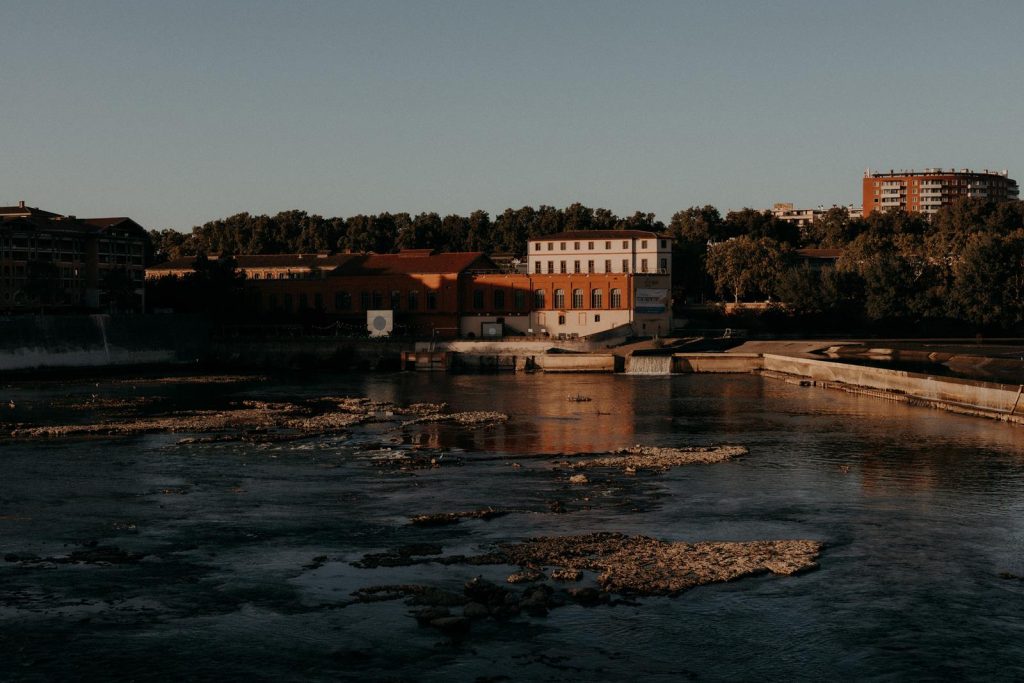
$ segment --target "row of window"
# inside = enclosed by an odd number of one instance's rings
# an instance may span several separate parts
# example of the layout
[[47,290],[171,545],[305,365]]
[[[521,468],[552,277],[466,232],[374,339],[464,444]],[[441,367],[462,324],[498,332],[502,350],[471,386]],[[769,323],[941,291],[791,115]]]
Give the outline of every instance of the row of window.
[[[544,248],[544,243],[536,242],[534,251],[542,251]],[[604,241],[604,250],[611,250],[613,241]],[[622,240],[622,248],[627,250],[631,247],[629,240]],[[640,249],[648,249],[648,240],[640,240]],[[563,251],[567,250],[568,242],[559,242],[559,250]],[[587,250],[595,250],[596,243],[590,240],[587,244]],[[577,241],[573,243],[573,250],[580,251],[582,242]],[[554,251],[554,242],[547,242],[547,251]],[[667,240],[660,240],[660,248],[667,249]]]
[[326,272],[319,270],[290,271],[284,272],[278,272],[246,271],[242,270],[243,276],[248,279],[259,280],[263,279],[268,280],[278,279],[282,280],[287,279],[321,279],[326,277]]
[[[590,294],[590,308],[597,309],[604,308],[604,295],[602,289],[591,289]],[[584,290],[580,288],[572,289],[571,308],[580,309],[584,308]],[[622,299],[621,288],[611,288],[610,294],[609,308],[617,309],[622,307]],[[553,309],[565,309],[565,290],[557,287],[553,292]],[[537,289],[534,293],[534,309],[546,309],[546,289]]]
[[[649,261],[645,258],[641,258],[638,273],[649,273]],[[661,258],[659,264],[660,273],[667,273],[668,267],[668,258]],[[568,273],[568,262],[562,259],[559,263],[558,273],[564,274]],[[621,264],[622,268],[620,272],[625,273],[630,273],[630,259],[622,259]],[[581,260],[574,260],[572,273],[583,273]],[[603,273],[613,273],[611,259],[605,259]],[[534,274],[540,274],[544,273],[542,261],[535,261]],[[546,262],[548,274],[555,274],[555,262],[550,260]],[[588,260],[586,273],[596,273],[594,260]]]

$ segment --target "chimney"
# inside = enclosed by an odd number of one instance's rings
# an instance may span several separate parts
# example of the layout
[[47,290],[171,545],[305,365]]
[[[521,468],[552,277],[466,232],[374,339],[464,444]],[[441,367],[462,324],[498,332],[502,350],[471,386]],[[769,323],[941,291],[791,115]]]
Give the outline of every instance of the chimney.
[[24,209],[25,207],[25,202],[24,200],[20,200],[19,203],[19,207],[20,209]]

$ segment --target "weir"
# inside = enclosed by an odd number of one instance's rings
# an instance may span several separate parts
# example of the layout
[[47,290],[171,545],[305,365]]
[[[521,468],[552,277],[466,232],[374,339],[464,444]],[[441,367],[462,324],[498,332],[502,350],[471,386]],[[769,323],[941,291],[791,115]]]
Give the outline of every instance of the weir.
[[630,355],[625,360],[625,374],[640,375],[671,375],[673,359],[671,355]]

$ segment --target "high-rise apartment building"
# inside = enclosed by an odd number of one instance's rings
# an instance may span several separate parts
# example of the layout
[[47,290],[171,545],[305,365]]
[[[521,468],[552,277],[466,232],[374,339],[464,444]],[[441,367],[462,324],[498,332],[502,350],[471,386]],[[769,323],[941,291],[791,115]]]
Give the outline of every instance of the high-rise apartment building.
[[882,172],[866,171],[863,178],[863,213],[865,217],[878,210],[901,209],[905,211],[933,214],[941,207],[951,204],[954,200],[962,197],[983,198],[995,201],[1016,200],[1019,194],[1017,182],[1009,178],[1007,171],[994,172],[987,170],[978,172],[967,169],[928,168],[922,171],[906,170]]

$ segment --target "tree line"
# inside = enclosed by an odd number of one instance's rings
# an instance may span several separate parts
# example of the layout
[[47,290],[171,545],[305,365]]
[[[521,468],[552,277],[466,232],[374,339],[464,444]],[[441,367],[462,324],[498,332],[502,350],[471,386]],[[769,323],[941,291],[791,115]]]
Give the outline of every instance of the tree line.
[[[550,206],[511,208],[492,218],[485,210],[465,215],[389,213],[328,218],[293,209],[272,216],[241,213],[194,227],[191,233],[163,230],[150,232],[157,261],[200,254],[251,254],[353,251],[386,253],[405,248],[431,248],[441,251],[477,251],[525,256],[528,239],[571,230],[606,229],[642,229],[668,234],[673,240],[673,297],[676,303],[713,301],[784,301],[788,312],[825,326],[850,323],[909,327],[949,322],[1010,331],[1024,322],[1024,203],[961,199],[930,217],[900,211],[874,212],[867,218],[852,217],[845,208],[833,207],[808,226],[798,227],[767,212],[748,208],[723,214],[714,206],[696,206],[674,213],[667,225],[644,211],[622,218],[610,210],[575,204],[561,209]],[[797,252],[804,247],[840,249],[842,257],[818,268]]]

